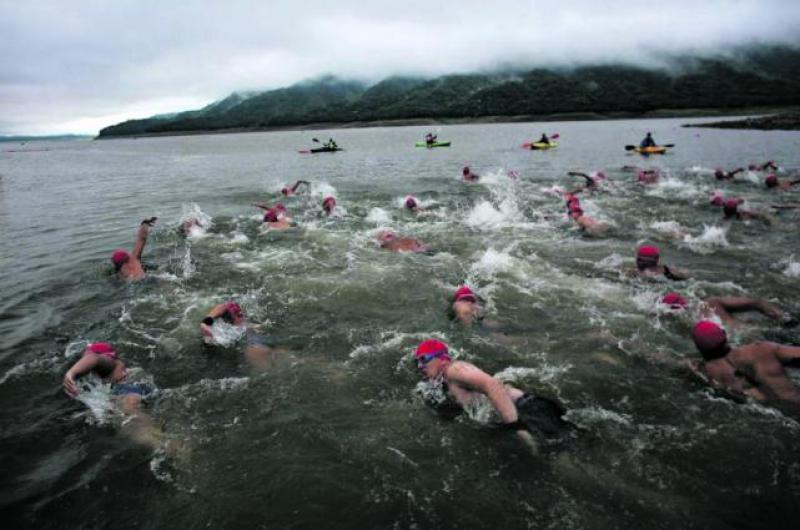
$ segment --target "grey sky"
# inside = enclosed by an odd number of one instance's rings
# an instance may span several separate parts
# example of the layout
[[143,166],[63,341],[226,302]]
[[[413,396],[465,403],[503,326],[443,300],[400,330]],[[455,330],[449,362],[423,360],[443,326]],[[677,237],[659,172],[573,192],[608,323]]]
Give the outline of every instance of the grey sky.
[[158,113],[197,108],[237,90],[272,89],[324,73],[373,81],[392,74],[437,74],[488,69],[501,65],[528,66],[620,60],[651,64],[665,52],[705,52],[752,42],[797,44],[800,40],[800,2],[791,0],[620,1],[496,1],[426,2],[414,0],[374,1],[212,1],[92,0],[37,1],[0,0],[0,134],[95,133],[100,128],[125,119],[146,117]]

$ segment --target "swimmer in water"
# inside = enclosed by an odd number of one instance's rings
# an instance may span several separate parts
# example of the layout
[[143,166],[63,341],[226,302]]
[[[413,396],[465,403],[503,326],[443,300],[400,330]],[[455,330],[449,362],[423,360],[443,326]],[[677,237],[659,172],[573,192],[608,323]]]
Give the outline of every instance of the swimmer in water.
[[747,167],[751,171],[765,171],[769,170],[776,171],[779,169],[775,162],[772,160],[770,160],[761,165],[752,164]]
[[709,204],[713,206],[720,207],[724,206],[725,198],[724,193],[720,190],[715,190],[712,194],[709,200]]
[[270,339],[258,333],[255,327],[249,323],[246,316],[238,303],[229,301],[214,306],[206,315],[201,322],[200,327],[204,342],[208,344],[215,344],[214,329],[215,322],[220,319],[227,323],[244,331],[246,336],[245,357],[249,364],[255,368],[261,370],[267,369],[274,364],[276,354],[288,352],[287,350],[270,346]]
[[800,184],[800,179],[780,181],[775,174],[770,174],[765,177],[764,183],[767,189],[777,190],[782,191],[791,191],[792,186]]
[[160,446],[162,434],[148,415],[141,411],[142,401],[149,397],[154,391],[151,385],[143,382],[130,381],[129,373],[124,363],[119,359],[113,346],[107,342],[88,343],[81,358],[68,369],[63,378],[62,386],[66,394],[75,399],[81,392],[77,379],[94,372],[104,383],[110,384],[110,390],[115,400],[127,417],[122,428],[122,432],[137,442],[156,448]]
[[642,246],[637,249],[636,258],[636,268],[632,269],[626,269],[626,273],[631,276],[648,277],[664,276],[665,278],[676,281],[686,280],[690,277],[688,273],[682,269],[672,266],[662,265],[659,263],[660,259],[660,250],[654,246]]
[[376,238],[379,243],[380,248],[386,249],[395,252],[413,252],[420,253],[429,252],[428,246],[416,239],[408,237],[398,237],[394,231],[390,230],[383,230],[377,234]]
[[255,203],[252,205],[266,211],[265,212],[263,218],[263,223],[267,225],[268,228],[275,230],[283,230],[296,226],[293,222],[286,209],[280,202],[271,207],[262,203]]
[[181,226],[181,231],[184,235],[189,236],[195,231],[204,229],[204,227],[200,220],[196,218],[191,218],[184,221]]
[[723,218],[731,220],[735,219],[742,220],[760,220],[770,226],[773,222],[772,217],[767,214],[749,210],[740,210],[738,206],[744,202],[741,198],[729,198],[724,201],[723,206]]
[[585,173],[579,172],[571,172],[566,173],[571,176],[578,176],[584,178],[585,184],[583,188],[579,188],[588,191],[593,191],[597,190],[602,182],[606,179],[606,175],[601,171],[596,172],[590,175]]
[[416,214],[423,210],[419,205],[418,201],[415,197],[411,196],[407,196],[404,201],[404,207],[410,211],[411,213]]
[[414,359],[419,370],[426,379],[440,384],[444,395],[444,400],[434,405],[441,410],[455,411],[474,409],[484,397],[488,399],[500,419],[500,426],[516,433],[531,450],[537,451],[538,445],[530,433],[535,432],[550,440],[561,437],[571,430],[571,425],[562,419],[567,412],[559,403],[543,398],[530,395],[490,375],[471,363],[452,359],[446,344],[435,339],[428,339],[419,344],[414,353]]
[[332,196],[326,196],[322,203],[322,208],[325,213],[325,215],[330,216],[336,208],[336,199]]
[[574,202],[568,202],[568,216],[575,221],[584,232],[593,236],[600,236],[604,235],[608,232],[609,228],[608,224],[597,220],[584,214],[579,202],[572,201]]
[[800,416],[800,391],[786,374],[784,365],[797,363],[800,359],[800,347],[790,346],[764,341],[756,342],[733,348],[729,345],[725,330],[717,324],[707,320],[696,323],[692,331],[692,339],[704,359],[699,370],[713,386],[740,396],[747,396],[791,414],[796,417]]
[[296,194],[298,188],[301,184],[305,184],[306,186],[310,186],[310,182],[303,180],[299,180],[291,187],[283,187],[280,192],[285,196],[291,196]]
[[714,175],[717,180],[733,180],[736,174],[743,172],[746,169],[740,167],[728,172],[721,168],[715,168]]
[[660,172],[656,169],[642,169],[637,172],[637,182],[644,185],[653,184],[657,184],[660,179]]
[[477,181],[480,177],[479,175],[471,171],[471,170],[468,166],[464,166],[462,170],[462,179],[465,181]]
[[461,322],[465,327],[469,327],[474,323],[482,318],[484,310],[484,303],[472,290],[469,286],[463,285],[456,290],[451,307],[455,319]]
[[[792,327],[798,325],[798,320],[788,313],[783,311],[777,306],[762,299],[743,297],[712,297],[701,302],[699,310],[702,317],[708,319],[718,317],[726,327],[733,328],[743,325],[743,321],[735,317],[732,313],[748,311],[756,311],[780,323],[785,327]],[[685,298],[676,292],[668,292],[660,301],[675,311],[681,311],[686,309],[688,304]]]
[[122,249],[118,249],[113,252],[111,259],[116,271],[120,278],[130,281],[137,281],[145,278],[145,273],[141,263],[142,254],[147,241],[150,229],[155,223],[158,217],[152,217],[142,221],[137,232],[135,243],[131,254]]

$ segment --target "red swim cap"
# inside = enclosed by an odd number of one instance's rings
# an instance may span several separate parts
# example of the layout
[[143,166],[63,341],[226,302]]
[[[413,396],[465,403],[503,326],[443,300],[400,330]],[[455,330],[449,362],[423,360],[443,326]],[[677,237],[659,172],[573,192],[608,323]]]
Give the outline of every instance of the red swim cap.
[[113,347],[110,343],[105,342],[89,343],[84,351],[84,355],[91,353],[97,354],[106,357],[110,359],[116,359],[116,353]]
[[766,176],[765,181],[765,185],[769,188],[775,187],[778,186],[779,182],[777,177],[775,174],[771,174]]
[[477,302],[477,298],[474,293],[469,286],[463,285],[457,289],[454,295],[454,302],[461,301],[461,300],[473,302],[473,303]]
[[715,192],[712,196],[710,200],[710,204],[714,206],[719,206],[717,207],[723,206],[724,202],[724,196],[720,193]]
[[637,249],[636,258],[645,257],[652,257],[657,258],[660,256],[660,252],[658,248],[654,246],[642,246]]
[[714,358],[722,356],[725,352],[724,348],[727,344],[727,336],[725,330],[715,323],[710,321],[700,321],[694,327],[692,331],[692,337],[698,350],[705,358]]
[[413,209],[418,206],[418,204],[416,200],[413,196],[408,196],[405,200],[405,207],[409,209]]
[[115,267],[118,269],[123,265],[130,259],[130,255],[127,251],[120,249],[113,251],[111,259]]
[[277,212],[273,209],[269,209],[271,210],[266,211],[264,215],[263,220],[265,222],[278,222],[278,216]]
[[288,196],[289,195],[291,191],[290,189],[291,188],[285,187],[281,189],[281,193],[286,196]]
[[725,216],[731,216],[737,213],[738,209],[738,205],[742,202],[740,199],[734,198],[729,199],[725,200],[723,206]]
[[440,341],[433,339],[428,339],[419,344],[414,355],[416,359],[424,355],[430,355],[448,360],[450,360],[449,351],[447,345]]
[[470,169],[469,166],[464,166],[463,170],[462,168],[462,173],[463,175],[467,175],[470,173]]
[[237,302],[230,301],[225,304],[226,312],[230,315],[231,319],[241,318],[244,315],[240,305]]
[[686,299],[677,293],[673,292],[668,292],[662,299],[662,303],[670,306],[670,308],[675,310],[679,309],[683,309],[687,304]]
[[336,207],[336,202],[334,197],[332,196],[328,196],[323,200],[322,205],[323,209],[329,212],[334,209],[335,205]]

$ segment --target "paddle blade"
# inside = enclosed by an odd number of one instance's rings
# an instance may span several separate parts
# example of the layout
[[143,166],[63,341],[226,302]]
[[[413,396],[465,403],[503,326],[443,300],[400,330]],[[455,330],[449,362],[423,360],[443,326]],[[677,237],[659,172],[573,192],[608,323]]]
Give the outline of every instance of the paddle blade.
[[674,144],[664,144],[661,146],[668,148],[672,148],[676,145]]
[[298,150],[298,153],[301,154],[310,154],[310,151],[308,150]]
[[316,138],[312,138],[312,142],[319,143],[319,140]]
[[554,133],[556,134],[551,134],[550,137],[551,140],[555,140],[560,138],[560,134],[558,133]]
[[626,151],[630,151],[636,149],[636,146],[634,145],[625,145],[624,147]]
[[530,142],[526,142],[522,144],[521,147],[525,149],[530,149],[531,145],[531,143]]

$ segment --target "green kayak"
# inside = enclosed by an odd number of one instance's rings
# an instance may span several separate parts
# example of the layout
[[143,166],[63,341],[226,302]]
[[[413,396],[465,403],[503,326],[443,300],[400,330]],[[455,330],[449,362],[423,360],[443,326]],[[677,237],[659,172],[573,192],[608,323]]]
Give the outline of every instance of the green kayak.
[[446,142],[435,142],[429,145],[424,141],[420,141],[415,143],[415,147],[427,147],[431,148],[436,147],[449,147],[452,143],[448,141]]

